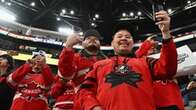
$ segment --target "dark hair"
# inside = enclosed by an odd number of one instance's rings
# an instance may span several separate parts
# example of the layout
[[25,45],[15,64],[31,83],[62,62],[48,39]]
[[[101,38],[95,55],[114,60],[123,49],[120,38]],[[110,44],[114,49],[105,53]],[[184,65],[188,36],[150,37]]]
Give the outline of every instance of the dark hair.
[[14,59],[12,58],[13,57],[7,54],[3,54],[5,55],[0,55],[0,58],[6,59],[8,62],[9,66],[6,72],[8,73],[12,72],[10,71],[14,68],[15,62],[14,64]]

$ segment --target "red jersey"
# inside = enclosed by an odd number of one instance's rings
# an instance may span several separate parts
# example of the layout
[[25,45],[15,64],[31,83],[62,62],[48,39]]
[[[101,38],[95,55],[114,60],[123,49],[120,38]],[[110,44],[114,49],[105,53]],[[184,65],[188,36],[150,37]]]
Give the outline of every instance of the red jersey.
[[68,110],[66,109],[72,109],[73,107],[74,102],[73,104],[73,102],[75,93],[74,89],[70,82],[64,83],[66,82],[61,81],[61,79],[58,79],[54,84],[51,89],[50,91],[50,95],[54,98],[55,98],[55,103],[53,107],[54,108],[58,110],[59,109],[63,110],[62,109]]
[[15,90],[8,85],[6,79],[7,79],[7,75],[3,75],[5,76],[0,76],[0,106],[1,110],[10,110],[10,109],[12,102],[15,92]]
[[155,101],[157,108],[166,107],[173,106],[177,106],[179,110],[185,110],[182,96],[180,90],[179,86],[172,80],[158,80],[153,82],[154,95]]
[[[145,57],[141,58],[134,58],[120,57],[115,57],[101,61],[97,62],[94,66],[93,70],[88,73],[85,81],[81,87],[81,89],[79,92],[79,96],[81,99],[81,104],[84,110],[91,110],[94,106],[99,106],[103,107],[103,110],[155,110],[156,106],[154,100],[152,82],[152,78],[157,78],[161,79],[170,78],[176,73],[177,65],[177,54],[175,45],[171,39],[166,42],[163,42],[161,56],[158,60],[150,59]],[[116,64],[115,61],[119,65],[121,65],[119,70],[123,74],[116,73],[113,71]],[[127,69],[124,70],[123,68],[127,68],[128,65],[129,72],[127,73]],[[123,62],[127,59],[126,63]],[[123,72],[126,72],[125,75]]]
[[45,66],[41,73],[34,73],[29,65],[30,64],[25,64],[20,67],[8,77],[8,83],[12,86],[17,89],[17,91],[14,97],[13,102],[11,108],[11,110],[48,110],[47,98],[46,94],[48,90],[54,79],[54,78],[50,69],[48,66]]
[[85,50],[80,51],[82,52],[76,53],[71,49],[65,48],[64,48],[61,53],[59,59],[59,65],[58,63],[59,70],[59,74],[58,72],[59,77],[69,80],[71,80],[67,83],[63,83],[62,81],[58,80],[53,86],[50,93],[51,93],[52,97],[54,97],[56,100],[56,104],[55,102],[54,108],[67,109],[72,109],[73,107],[74,101],[78,100],[79,99],[75,98],[75,94],[77,93],[77,90],[80,85],[83,81],[87,72],[89,72],[95,62],[98,60],[105,58],[105,54],[104,56],[100,51],[97,55],[93,56],[88,55]]

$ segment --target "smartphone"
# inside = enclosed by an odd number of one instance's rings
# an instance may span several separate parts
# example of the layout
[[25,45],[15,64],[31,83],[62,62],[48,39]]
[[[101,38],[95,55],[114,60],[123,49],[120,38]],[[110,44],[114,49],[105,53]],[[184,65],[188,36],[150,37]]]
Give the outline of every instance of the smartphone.
[[160,11],[163,10],[164,10],[164,2],[160,0],[161,1],[155,0],[154,1],[152,6],[153,12],[153,18],[155,22],[161,21],[161,19],[158,20],[157,18],[156,20],[155,13]]

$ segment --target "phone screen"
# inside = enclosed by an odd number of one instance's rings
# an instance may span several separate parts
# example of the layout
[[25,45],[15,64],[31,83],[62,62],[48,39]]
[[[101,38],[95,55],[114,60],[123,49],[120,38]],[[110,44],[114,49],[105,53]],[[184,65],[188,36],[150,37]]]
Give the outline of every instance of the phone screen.
[[153,13],[153,18],[155,22],[159,21],[161,20],[157,20],[155,17],[155,13],[160,11],[163,10],[164,10],[164,4],[162,3],[153,2],[155,3],[152,5]]

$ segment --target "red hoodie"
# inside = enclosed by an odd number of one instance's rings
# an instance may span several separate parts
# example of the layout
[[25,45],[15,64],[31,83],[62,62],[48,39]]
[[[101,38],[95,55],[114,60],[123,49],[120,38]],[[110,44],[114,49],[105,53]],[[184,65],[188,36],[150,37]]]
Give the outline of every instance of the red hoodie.
[[79,105],[77,102],[80,102],[76,96],[75,98],[76,92],[77,94],[77,89],[84,80],[86,73],[89,72],[95,62],[98,60],[105,58],[106,57],[102,54],[98,54],[95,56],[88,56],[86,55],[84,49],[83,52],[75,53],[72,49],[66,48],[64,48],[60,54],[58,66],[59,70],[58,76],[65,79],[70,80],[68,83],[65,83],[60,80],[59,80],[52,86],[50,94],[52,95],[52,97],[56,99],[56,104],[55,102],[54,108],[65,109],[71,109],[73,108],[73,104]]
[[32,68],[28,65],[30,64],[24,64],[16,70],[16,71],[9,75],[8,79],[8,83],[12,86],[17,89],[17,91],[14,97],[13,102],[11,108],[11,110],[48,110],[47,97],[47,92],[50,86],[54,80],[54,78],[50,69],[47,65],[46,65],[41,73],[36,73],[32,72]]

